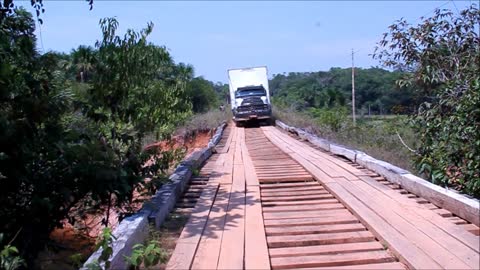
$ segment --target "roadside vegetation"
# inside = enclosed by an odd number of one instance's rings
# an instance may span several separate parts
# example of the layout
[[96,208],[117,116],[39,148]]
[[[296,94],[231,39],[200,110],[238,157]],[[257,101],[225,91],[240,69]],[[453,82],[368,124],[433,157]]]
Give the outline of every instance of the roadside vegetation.
[[195,132],[200,132],[211,131],[223,123],[232,119],[232,114],[230,109],[226,108],[225,110],[213,109],[207,112],[199,114],[196,114],[190,118],[185,123],[181,128],[177,131],[182,133],[191,134]]
[[[96,244],[104,249],[105,263],[111,251],[112,225],[137,210],[132,206],[142,204],[134,194],[152,194],[166,182],[169,170],[181,157],[167,147],[144,148],[147,142],[167,141],[178,132],[189,134],[214,128],[232,116],[228,108],[220,109],[228,101],[228,86],[196,77],[192,66],[175,62],[166,48],[147,41],[154,28],[150,22],[141,31],[129,30],[123,35],[117,33],[119,22],[113,18],[102,19],[98,25],[103,37],[93,46],[80,46],[68,54],[54,52],[40,53],[36,50],[35,19],[26,10],[13,8],[12,0],[0,2],[12,12],[0,12],[0,206],[0,269],[35,268],[37,254],[51,244],[49,233],[67,223],[76,225],[91,213],[102,213],[101,225],[105,227]],[[480,50],[478,30],[480,14],[476,5],[458,14],[440,10],[416,26],[401,20],[394,23],[378,44],[374,57],[391,70],[379,68],[356,69],[357,106],[359,118],[356,127],[352,123],[349,103],[351,86],[349,69],[334,68],[324,72],[276,74],[271,81],[276,117],[292,125],[306,128],[322,137],[360,149],[372,155],[417,172],[433,182],[480,198]],[[148,242],[137,246],[128,259],[134,267],[149,266],[163,261],[164,253],[156,243]],[[72,264],[81,265],[85,258],[80,255],[72,257]],[[32,1],[38,15],[42,9],[41,1]],[[412,153],[400,142],[399,137],[416,152]]]
[[349,115],[347,108],[343,107],[332,109],[315,110],[315,113],[296,111],[276,105],[274,107],[274,117],[283,121],[289,125],[302,128],[311,133],[330,141],[357,149],[377,158],[391,163],[397,166],[411,171],[416,172],[413,162],[411,151],[406,148],[400,141],[398,136],[401,136],[405,143],[411,147],[415,147],[417,140],[410,125],[407,117],[402,115],[394,116],[382,116],[362,117],[358,118],[356,126],[354,126]]
[[480,12],[477,5],[473,5],[469,8],[461,11],[458,14],[448,10],[437,10],[431,18],[424,18],[419,25],[412,25],[402,19],[393,24],[380,42],[374,56],[385,65],[392,68],[399,67],[410,71],[397,81],[400,86],[410,86],[415,85],[418,93],[426,98],[412,118],[413,129],[418,139],[417,155],[414,156],[416,165],[420,173],[425,174],[432,182],[457,189],[480,198],[480,48],[479,36]]
[[[299,73],[277,74],[270,80],[270,88],[277,104],[293,110],[304,111],[314,108],[322,109],[326,108],[350,106],[352,86],[351,73],[351,68],[332,68],[328,71],[310,72]],[[402,77],[405,72],[398,70],[390,71],[377,67],[367,69],[359,68],[355,68],[355,85],[357,114],[362,115],[371,115],[404,114],[414,112],[425,97],[417,94],[414,87],[401,88],[395,82]]]
[[315,133],[330,140],[360,149],[374,156],[415,172],[435,183],[480,198],[480,46],[478,30],[480,15],[477,5],[456,13],[447,10],[437,10],[431,18],[425,18],[417,25],[413,25],[402,19],[389,26],[388,31],[378,43],[373,57],[392,71],[379,68],[357,69],[355,85],[358,122],[354,127],[351,115],[351,69],[333,68],[326,72],[277,74],[272,78],[271,85],[276,111],[276,116],[290,124],[309,129]]
[[[170,167],[179,157],[170,149],[152,148],[145,151],[143,147],[146,136],[154,136],[156,140],[168,140],[178,128],[191,120],[195,113],[206,112],[219,105],[219,94],[225,85],[212,83],[194,76],[193,67],[180,63],[175,63],[166,48],[149,42],[148,38],[154,28],[150,22],[141,31],[129,30],[123,35],[116,34],[119,23],[115,18],[103,18],[98,25],[103,37],[93,46],[80,46],[68,54],[52,52],[41,54],[36,51],[35,20],[29,12],[19,8],[10,13],[2,13],[0,24],[0,180],[1,184],[0,199],[1,264],[3,268],[15,269],[22,266],[33,268],[38,253],[51,243],[49,236],[52,231],[68,223],[73,226],[83,222],[88,215],[101,213],[101,226],[110,227],[136,210],[141,203],[137,194],[145,195],[152,194],[166,181]],[[211,120],[210,126],[219,121]],[[102,234],[108,236],[108,230]]]

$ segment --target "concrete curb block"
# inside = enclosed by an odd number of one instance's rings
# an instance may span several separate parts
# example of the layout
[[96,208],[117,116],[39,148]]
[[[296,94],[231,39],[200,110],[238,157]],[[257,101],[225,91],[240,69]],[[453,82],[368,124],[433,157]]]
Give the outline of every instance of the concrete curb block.
[[313,135],[309,134],[307,137],[307,140],[313,144],[317,146],[326,151],[330,152],[330,142],[324,139],[319,138]]
[[[126,269],[127,267],[123,259],[125,255],[130,255],[133,245],[137,244],[136,239],[145,239],[148,233],[148,218],[147,220],[148,212],[142,211],[124,219],[115,230],[114,234],[116,238],[112,246],[113,250],[113,254],[111,258],[111,264],[110,269]],[[88,269],[87,265],[97,260],[100,257],[102,249],[99,249],[90,256],[81,269]],[[101,264],[103,268],[105,264]]]
[[343,156],[350,160],[354,162],[356,161],[357,151],[349,149],[340,145],[335,144],[331,143],[329,147],[331,152],[336,155]]
[[288,130],[288,126],[282,122],[278,120],[276,120],[276,126],[278,126],[283,129],[286,130]]
[[[153,223],[157,229],[161,226],[168,215],[173,208],[178,198],[184,191],[187,184],[195,169],[199,168],[214,152],[214,148],[220,140],[227,125],[225,121],[217,128],[215,133],[210,140],[207,147],[197,151],[193,152],[190,156],[180,163],[169,178],[170,181],[162,186],[149,201],[144,203],[143,208],[137,213],[122,220],[113,233],[116,238],[112,245],[113,253],[110,259],[111,265],[110,269],[126,269],[129,267],[124,260],[124,256],[130,255],[134,245],[138,243],[142,243],[147,236],[149,222]],[[97,260],[101,254],[101,249],[93,253],[84,264],[81,269],[88,269],[87,265]]]
[[408,190],[415,190],[419,192],[416,195],[426,199],[432,202],[439,207],[443,208],[465,219],[478,226],[480,226],[480,218],[479,201],[475,199],[469,198],[453,190],[444,188],[434,184],[409,173],[402,175],[402,187]]
[[356,163],[361,165],[370,170],[374,171],[394,183],[402,185],[402,180],[401,176],[405,174],[411,173],[407,171],[391,164],[381,160],[378,160],[364,153],[356,155]]
[[415,176],[408,171],[381,160],[376,159],[363,152],[351,149],[344,146],[329,142],[305,131],[294,127],[291,127],[276,119],[276,125],[284,130],[293,133],[298,134],[301,139],[306,140],[315,145],[331,153],[342,156],[367,168],[383,176],[389,181],[400,185],[406,190],[429,201],[439,207],[443,208],[468,221],[480,227],[480,202],[476,199],[436,185],[422,178]]
[[227,124],[224,122],[217,128],[216,133],[212,137],[209,143],[208,142],[208,147],[211,148],[215,147],[219,142],[220,141],[223,134],[223,131]]

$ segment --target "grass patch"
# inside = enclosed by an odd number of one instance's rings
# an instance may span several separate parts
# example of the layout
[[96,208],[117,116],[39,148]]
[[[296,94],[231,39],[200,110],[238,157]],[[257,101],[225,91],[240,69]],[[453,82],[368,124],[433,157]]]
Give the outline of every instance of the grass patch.
[[[229,109],[225,109],[225,111],[220,111],[219,109],[215,109],[204,113],[196,114],[185,120],[183,124],[176,127],[173,137],[174,136],[182,137],[183,139],[192,138],[198,133],[207,132],[213,131],[225,121],[229,121],[232,117],[232,113]],[[163,138],[154,133],[151,133],[146,135],[142,143],[144,147],[163,140],[169,141],[169,138]]]
[[357,119],[357,124],[354,128],[350,118],[344,117],[340,124],[333,127],[329,123],[325,121],[325,117],[314,117],[308,113],[279,108],[275,105],[273,113],[275,118],[280,120],[289,125],[304,129],[320,137],[336,143],[344,145],[364,152],[378,159],[383,160],[412,172],[416,173],[413,162],[412,153],[401,142],[397,134],[398,133],[409,147],[416,149],[416,140],[415,135],[407,122],[408,120],[406,116],[393,116],[381,117],[361,118]]
[[215,129],[225,121],[227,121],[233,117],[230,110],[226,109],[223,111],[216,109],[200,114],[196,114],[186,121],[184,125],[178,129],[177,128],[177,133],[182,132],[182,131],[188,134],[197,131],[209,131]]
[[162,225],[159,231],[154,228],[151,228],[150,232],[150,240],[156,240],[163,249],[166,256],[166,260],[162,263],[156,266],[155,269],[166,269],[166,264],[170,258],[174,251],[176,246],[177,241],[181,234],[181,233],[189,218],[189,214],[184,214],[170,213],[168,217]]

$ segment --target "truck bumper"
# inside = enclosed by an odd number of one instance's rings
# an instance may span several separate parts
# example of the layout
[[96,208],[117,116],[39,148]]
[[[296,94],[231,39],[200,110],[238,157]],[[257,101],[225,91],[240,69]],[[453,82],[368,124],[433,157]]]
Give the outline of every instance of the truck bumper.
[[259,120],[266,119],[270,119],[271,117],[271,110],[267,110],[269,111],[259,111],[249,112],[235,113],[233,119],[235,121],[245,121],[259,119]]

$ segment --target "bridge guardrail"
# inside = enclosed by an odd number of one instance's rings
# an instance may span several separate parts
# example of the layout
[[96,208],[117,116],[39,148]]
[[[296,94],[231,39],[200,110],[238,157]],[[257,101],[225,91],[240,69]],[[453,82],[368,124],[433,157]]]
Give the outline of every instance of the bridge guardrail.
[[342,156],[365,167],[366,168],[375,172],[384,177],[389,181],[397,184],[409,192],[427,200],[439,207],[443,208],[468,221],[480,227],[480,204],[479,200],[464,194],[460,194],[459,192],[436,185],[424,179],[414,175],[408,171],[381,160],[376,159],[361,151],[351,149],[345,146],[333,143],[326,140],[299,128],[289,126],[277,119],[275,124],[282,129],[298,135],[301,139],[306,140],[315,145],[323,149],[336,155]]
[[[213,149],[219,142],[227,124],[224,121],[216,130],[216,132],[209,142],[207,147],[194,152],[178,166],[169,178],[170,182],[163,185],[149,201],[145,203],[139,212],[122,220],[112,234],[117,237],[112,246],[113,252],[109,260],[111,261],[110,269],[128,269],[128,266],[124,259],[124,255],[126,256],[131,254],[133,246],[138,243],[142,243],[148,235],[148,228],[149,222],[153,223],[157,229],[160,227],[170,212],[174,207],[176,201],[183,192],[194,170],[201,166],[213,153]],[[100,249],[92,254],[83,265],[82,270],[86,270],[88,264],[92,263],[100,257],[102,250]]]

